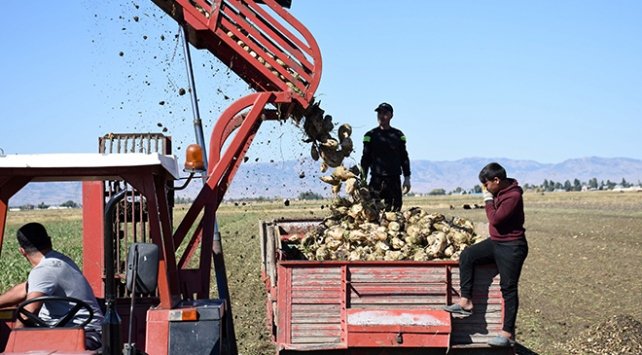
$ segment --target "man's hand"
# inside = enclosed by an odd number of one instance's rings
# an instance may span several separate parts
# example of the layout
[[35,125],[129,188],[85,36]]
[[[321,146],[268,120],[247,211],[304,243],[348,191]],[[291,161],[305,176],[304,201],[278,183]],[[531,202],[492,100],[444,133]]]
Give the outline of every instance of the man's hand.
[[[25,310],[37,316],[38,316],[39,313],[42,306],[43,302],[35,302],[30,304],[29,304],[24,307]],[[29,300],[35,298],[46,296],[44,293],[40,292],[31,292],[26,295],[26,300]],[[19,321],[21,320],[16,320],[15,326],[16,328],[20,328],[25,326],[26,325]]]
[[411,189],[410,176],[404,176],[403,186],[402,191],[403,194],[407,194]]
[[485,203],[493,200],[493,196],[486,188],[484,184],[481,184],[484,204]]

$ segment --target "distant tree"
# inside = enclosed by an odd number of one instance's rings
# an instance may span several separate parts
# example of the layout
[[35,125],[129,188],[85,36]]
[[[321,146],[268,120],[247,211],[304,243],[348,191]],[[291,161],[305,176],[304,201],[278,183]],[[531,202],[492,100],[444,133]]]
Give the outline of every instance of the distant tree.
[[454,194],[460,194],[464,191],[463,188],[459,187],[458,187],[451,192]]
[[614,189],[614,188],[617,184],[614,182],[609,181],[611,180],[607,180],[606,184],[606,188],[608,188],[610,190]]
[[38,207],[36,208],[41,209],[46,209],[50,207],[50,206],[46,204],[43,202],[42,202],[36,206]]
[[599,187],[599,190],[604,190],[605,188],[605,184],[604,180],[601,180]]
[[193,201],[193,199],[189,197],[187,197],[177,196],[175,199],[175,204],[191,204]]
[[548,191],[549,185],[549,181],[546,179],[545,179],[542,185],[542,188],[546,191]]
[[575,178],[573,184],[573,190],[576,191],[581,191],[582,189],[582,184],[579,179]]
[[301,200],[318,200],[323,199],[323,196],[317,193],[310,191],[305,191],[307,192],[302,192],[298,195],[298,199]]
[[561,182],[556,182],[554,186],[555,191],[556,190],[560,190],[563,189],[563,186]]
[[548,188],[547,186],[546,191],[554,191],[556,187],[556,183],[554,181],[550,180],[548,184]]
[[570,181],[568,180],[566,180],[564,184],[564,190],[567,191],[567,192],[572,190],[572,186]]
[[631,186],[632,185],[628,183],[625,179],[626,178],[622,178],[622,179],[621,183],[620,183],[623,188],[626,188]]
[[482,192],[482,189],[480,185],[475,185],[472,190],[474,194],[475,193],[478,194]]
[[436,189],[434,189],[429,192],[429,195],[445,195],[446,193],[446,191],[444,189],[440,188]]
[[32,204],[26,204],[18,207],[22,210],[34,210],[35,206]]
[[590,179],[588,184],[590,189],[598,189],[598,182],[596,178],[591,178],[593,179]]
[[62,207],[73,208],[78,208],[79,206],[76,202],[72,200],[68,200],[59,205]]

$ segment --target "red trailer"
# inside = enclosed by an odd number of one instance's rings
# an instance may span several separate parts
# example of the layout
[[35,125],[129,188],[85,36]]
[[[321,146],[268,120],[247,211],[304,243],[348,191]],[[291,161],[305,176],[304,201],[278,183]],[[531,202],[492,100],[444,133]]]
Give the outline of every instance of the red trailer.
[[268,325],[279,354],[317,353],[358,354],[376,354],[445,353],[512,353],[513,349],[493,349],[485,343],[502,329],[503,301],[499,287],[499,277],[494,264],[478,268],[475,278],[474,300],[476,313],[468,318],[453,318],[441,308],[458,300],[459,270],[457,261],[413,262],[321,261],[293,260],[284,241],[296,235],[302,235],[321,221],[318,220],[282,220],[271,222],[261,222],[260,229],[262,252],[262,272],[267,290],[267,305]]

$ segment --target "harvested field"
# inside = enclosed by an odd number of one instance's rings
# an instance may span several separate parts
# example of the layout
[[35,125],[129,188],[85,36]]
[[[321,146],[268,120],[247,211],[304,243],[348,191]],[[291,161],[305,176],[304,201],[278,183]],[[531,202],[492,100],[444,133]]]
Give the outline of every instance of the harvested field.
[[[639,353],[639,323],[642,319],[642,293],[642,281],[636,272],[642,267],[642,238],[640,221],[642,217],[642,193],[587,192],[577,193],[525,194],[526,224],[530,253],[525,265],[520,291],[521,310],[518,319],[518,341],[523,345],[519,353],[564,354],[574,351],[579,354],[604,354]],[[246,205],[223,204],[219,214],[233,303],[239,347],[242,354],[273,354],[269,337],[264,327],[264,289],[260,278],[258,228],[258,220],[285,217],[325,217],[329,210],[320,208],[329,201],[292,202],[288,207],[280,201],[269,203],[250,203]],[[7,239],[4,244],[0,266],[4,276],[0,281],[0,290],[5,290],[26,275],[29,265],[17,254],[14,236],[15,230],[20,224],[33,220],[42,221],[50,228],[56,245],[79,261],[80,209],[72,211],[11,212],[8,218]],[[420,206],[431,211],[468,218],[474,221],[485,221],[484,211],[480,209],[463,210],[461,205],[479,202],[479,197],[463,196],[407,198],[405,207]],[[178,206],[175,213],[180,217],[186,207]]]

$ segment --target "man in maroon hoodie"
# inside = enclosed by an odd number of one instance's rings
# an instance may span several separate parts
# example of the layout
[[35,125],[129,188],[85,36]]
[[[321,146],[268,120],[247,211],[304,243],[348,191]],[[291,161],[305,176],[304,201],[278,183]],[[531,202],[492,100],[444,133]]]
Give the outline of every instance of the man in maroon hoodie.
[[446,311],[467,316],[473,313],[472,293],[474,270],[475,266],[481,264],[496,263],[500,276],[500,284],[505,306],[502,332],[488,342],[491,346],[510,346],[514,344],[515,324],[518,307],[518,282],[523,264],[528,254],[528,245],[525,237],[523,201],[522,197],[523,191],[519,186],[516,180],[507,178],[505,169],[497,163],[490,163],[481,170],[479,177],[482,187],[486,213],[489,223],[489,230],[490,238],[466,248],[460,256],[460,271],[461,295],[459,303],[444,307]]

